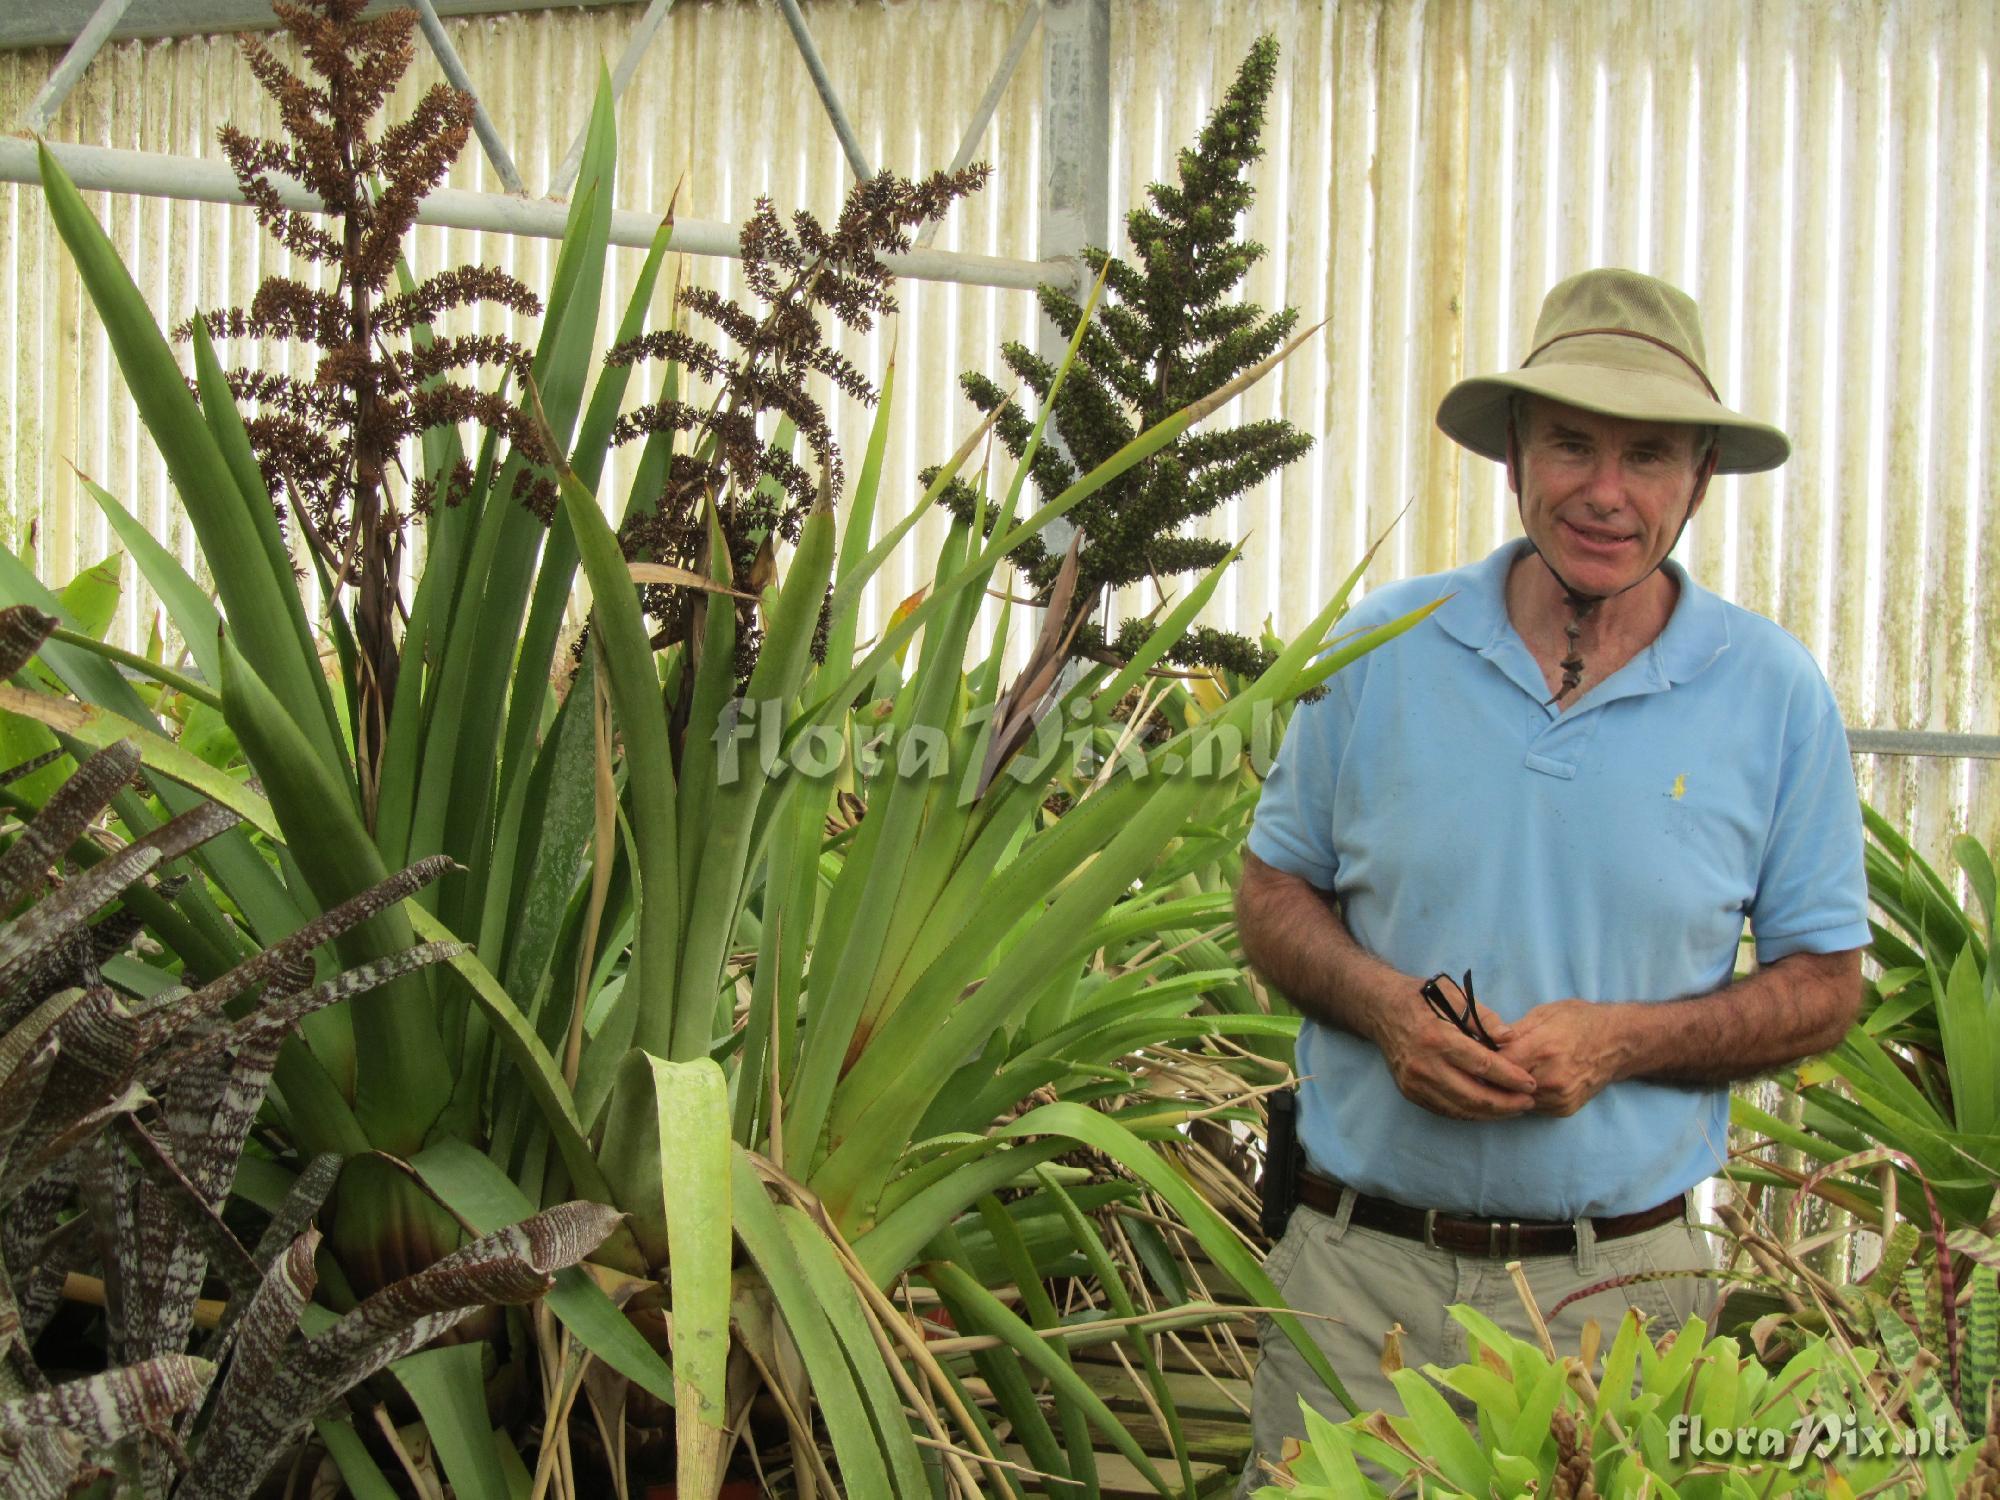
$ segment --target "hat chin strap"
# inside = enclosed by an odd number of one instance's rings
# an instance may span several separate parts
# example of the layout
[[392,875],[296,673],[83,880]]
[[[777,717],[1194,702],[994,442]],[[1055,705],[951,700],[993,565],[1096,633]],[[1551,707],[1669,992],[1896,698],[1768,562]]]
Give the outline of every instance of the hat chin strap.
[[[1681,522],[1677,528],[1673,541],[1657,563],[1636,581],[1608,594],[1593,594],[1577,589],[1564,578],[1532,538],[1527,538],[1540,561],[1565,593],[1566,600],[1573,609],[1593,608],[1609,599],[1615,598],[1643,584],[1661,568],[1678,543],[1691,517],[1694,506],[1694,496],[1692,493]],[[1517,494],[1517,515],[1521,513],[1520,501]]]
[[1583,622],[1605,602],[1645,583],[1657,572],[1678,542],[1692,514],[1693,500],[1692,496],[1673,541],[1660,560],[1639,579],[1609,594],[1590,594],[1577,589],[1565,579],[1530,537],[1530,544],[1543,565],[1563,590],[1572,615],[1565,625],[1567,653],[1561,663],[1563,680],[1555,694],[1544,702],[1544,707],[1556,705],[1580,686],[1585,665],[1580,644]]
[[[1606,602],[1647,582],[1663,565],[1680,541],[1698,500],[1712,474],[1713,453],[1694,485],[1673,540],[1657,562],[1635,581],[1609,594],[1593,594],[1577,589],[1559,571],[1527,532],[1518,478],[1515,486],[1518,516],[1522,520],[1523,532],[1539,560],[1562,590],[1572,616],[1564,626],[1568,652],[1561,663],[1563,680],[1555,694],[1543,703],[1545,708],[1559,703],[1580,685],[1585,665],[1581,652],[1580,641],[1584,621]],[[1510,422],[1508,437],[1510,461],[1518,477],[1522,464],[1518,439]]]

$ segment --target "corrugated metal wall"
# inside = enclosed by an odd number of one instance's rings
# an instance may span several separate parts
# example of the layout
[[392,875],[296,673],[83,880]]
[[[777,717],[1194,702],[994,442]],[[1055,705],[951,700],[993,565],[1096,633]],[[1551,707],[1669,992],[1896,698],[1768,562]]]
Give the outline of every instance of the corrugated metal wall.
[[[1788,428],[1798,452],[1785,471],[1720,483],[1682,546],[1697,577],[1787,625],[1817,652],[1853,725],[2000,733],[2000,531],[1989,464],[1996,352],[1993,69],[2000,10],[1987,3],[1709,0],[1394,0],[1324,5],[1278,0],[1113,0],[1112,203],[1119,213],[1191,137],[1256,33],[1273,28],[1286,48],[1249,232],[1272,248],[1247,294],[1329,320],[1318,340],[1242,404],[1244,417],[1281,412],[1322,439],[1314,454],[1218,523],[1253,539],[1221,610],[1238,627],[1298,625],[1371,537],[1410,506],[1376,570],[1385,579],[1481,555],[1513,524],[1497,470],[1454,449],[1430,424],[1436,398],[1459,373],[1517,363],[1545,287],[1591,264],[1631,264],[1681,282],[1704,304],[1713,374],[1726,399]],[[758,191],[830,214],[845,180],[843,163],[776,11],[768,5],[683,3],[674,10],[621,108],[621,204],[658,207],[684,169],[689,214],[738,220]],[[63,465],[70,458],[172,532],[172,506],[32,189],[0,198],[0,318],[17,330],[1,412],[0,472],[13,518],[44,517],[44,572],[55,577],[109,549]],[[1018,15],[1020,0],[821,1],[808,10],[830,70],[875,159],[907,173],[946,161]],[[581,124],[599,59],[615,58],[641,7],[452,23],[453,37],[535,187]],[[207,153],[216,123],[270,118],[228,42],[192,40],[107,51],[53,127],[57,138]],[[948,452],[971,418],[953,378],[968,366],[997,371],[1000,340],[1033,335],[1027,294],[911,287],[900,332],[899,409],[885,522],[911,503],[916,469]],[[163,314],[244,301],[276,257],[240,211],[124,201],[103,208]],[[954,218],[940,245],[1024,257],[1034,252],[1039,74],[1032,48],[982,150],[1000,169],[984,198]],[[2000,765],[1887,759],[1861,768],[1877,800],[1935,849],[1955,827],[2000,834]],[[426,231],[422,259],[499,261],[545,284],[548,246]],[[0,109],[16,116],[54,60],[34,52],[0,58]],[[453,184],[493,186],[474,150]],[[731,266],[710,260],[690,273],[735,285]],[[842,431],[858,444],[862,412],[842,410]],[[879,367],[880,335],[849,351]],[[913,555],[891,591],[921,582]]]
[[[1315,462],[1233,522],[1257,532],[1233,604],[1291,620],[1408,503],[1380,571],[1396,577],[1480,556],[1515,528],[1499,468],[1457,450],[1430,422],[1437,398],[1459,374],[1518,364],[1547,286],[1589,265],[1625,264],[1676,280],[1703,304],[1712,374],[1726,399],[1789,430],[1797,455],[1783,471],[1719,483],[1681,547],[1696,577],[1799,634],[1829,671],[1850,725],[2000,732],[2000,519],[1990,458],[1996,344],[1993,73],[2000,9],[1987,4],[1740,3],[1684,0],[1302,6],[1274,2],[1230,7],[1138,2],[1116,8],[1117,203],[1167,166],[1258,29],[1276,29],[1289,60],[1251,231],[1274,251],[1254,295],[1330,320],[1318,359],[1294,367],[1281,395],[1284,415],[1322,436]],[[2000,835],[2000,763],[1882,759],[1859,768],[1873,797],[1935,850],[1955,828]]]

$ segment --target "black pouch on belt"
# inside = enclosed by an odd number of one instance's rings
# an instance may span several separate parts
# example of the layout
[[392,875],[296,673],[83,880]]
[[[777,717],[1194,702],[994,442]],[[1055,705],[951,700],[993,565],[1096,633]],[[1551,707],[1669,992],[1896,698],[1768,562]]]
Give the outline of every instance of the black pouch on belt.
[[1260,1227],[1267,1238],[1274,1241],[1282,1236],[1297,1203],[1298,1176],[1301,1163],[1297,1129],[1298,1094],[1295,1089],[1285,1089],[1266,1096],[1267,1136],[1261,1191]]

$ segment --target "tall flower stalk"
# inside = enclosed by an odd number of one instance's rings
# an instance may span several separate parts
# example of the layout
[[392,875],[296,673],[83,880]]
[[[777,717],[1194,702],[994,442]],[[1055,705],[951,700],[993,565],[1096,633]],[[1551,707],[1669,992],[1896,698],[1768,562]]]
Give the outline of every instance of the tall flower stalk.
[[[1236,293],[1267,249],[1237,229],[1256,196],[1247,172],[1263,155],[1264,108],[1277,77],[1279,45],[1268,33],[1255,43],[1194,146],[1179,153],[1175,183],[1154,183],[1125,220],[1130,260],[1090,247],[1081,259],[1106,278],[1106,299],[1094,322],[1073,294],[1053,285],[1037,291],[1043,313],[1065,338],[1081,336],[1074,369],[1057,393],[1053,364],[1019,342],[1002,346],[1005,364],[1041,403],[1050,403],[1060,443],[1028,448],[1034,425],[1018,402],[983,371],[965,371],[960,383],[979,410],[996,415],[998,435],[1016,459],[1030,459],[1036,483],[1048,494],[1058,492],[1172,413],[1256,366],[1285,344],[1298,324],[1296,308],[1268,312]],[[1073,656],[1128,660],[1151,633],[1150,620],[1136,616],[1109,640],[1093,618],[1112,590],[1137,583],[1195,579],[1234,554],[1228,541],[1190,534],[1188,529],[1311,449],[1312,437],[1281,417],[1183,436],[1079,505],[1070,517],[1081,537],[1065,622]],[[1220,668],[1254,676],[1270,664],[1272,652],[1233,632],[1197,625],[1172,644],[1166,659],[1178,666]],[[1024,542],[1012,556],[1042,599],[1052,598],[1064,560],[1039,537]],[[972,516],[972,490],[959,483],[945,489],[940,501],[963,520]]]
[[[395,286],[403,244],[425,196],[444,179],[467,143],[474,110],[472,97],[441,82],[426,91],[408,117],[377,131],[376,118],[412,60],[415,13],[403,8],[364,18],[365,0],[275,0],[274,9],[303,56],[308,76],[298,76],[256,35],[240,43],[252,74],[277,107],[282,135],[264,139],[224,124],[217,137],[246,198],[263,227],[296,258],[326,268],[331,287],[273,273],[246,306],[203,315],[210,335],[295,342],[315,352],[310,378],[247,366],[227,372],[229,392],[247,407],[245,423],[264,484],[302,535],[333,590],[352,589],[356,666],[354,736],[366,820],[374,826],[381,767],[400,671],[400,627],[408,518],[463,501],[474,481],[463,459],[442,475],[403,473],[401,454],[411,438],[466,421],[505,436],[517,452],[544,458],[525,413],[499,391],[477,389],[462,378],[480,366],[525,376],[529,351],[505,334],[433,336],[429,325],[443,315],[485,303],[536,316],[541,302],[518,279],[493,267],[449,267],[414,286]],[[512,492],[546,514],[554,493],[547,477],[525,466],[516,472]],[[326,217],[286,208],[273,178],[295,180],[322,199]]]
[[[896,310],[892,275],[880,257],[909,249],[911,231],[942,217],[956,201],[983,186],[990,169],[978,165],[912,182],[885,171],[854,187],[830,229],[801,209],[787,226],[768,197],[759,199],[739,238],[743,274],[757,305],[739,305],[711,288],[687,286],[677,296],[681,308],[713,326],[715,338],[698,337],[685,322],[614,345],[605,358],[615,368],[661,359],[713,387],[705,405],[674,390],[621,416],[611,435],[615,445],[667,438],[657,497],[641,496],[619,531],[627,558],[710,572],[708,518],[712,514],[727,553],[725,577],[760,584],[770,576],[776,543],[797,543],[802,522],[820,496],[842,496],[847,476],[825,409],[808,384],[814,375],[863,405],[876,405],[877,388],[826,339],[823,315],[861,334]],[[657,648],[699,639],[699,624],[710,598],[704,591],[655,584],[645,594]],[[756,658],[759,633],[752,611],[738,610],[736,676],[746,681]],[[779,431],[803,440],[812,468],[796,459]]]

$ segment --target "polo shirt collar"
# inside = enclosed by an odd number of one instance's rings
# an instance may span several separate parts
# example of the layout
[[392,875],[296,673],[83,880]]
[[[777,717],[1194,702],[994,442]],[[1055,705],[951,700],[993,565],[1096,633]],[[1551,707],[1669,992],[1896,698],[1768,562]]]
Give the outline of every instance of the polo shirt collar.
[[[1679,584],[1679,600],[1665,628],[1641,656],[1660,686],[1688,681],[1711,665],[1730,644],[1726,605],[1719,597],[1694,582],[1679,563],[1670,558],[1662,566]],[[1453,594],[1432,616],[1447,633],[1474,651],[1488,655],[1513,631],[1505,606],[1505,582],[1515,561],[1530,549],[1525,537],[1504,544],[1484,559],[1446,575]]]

